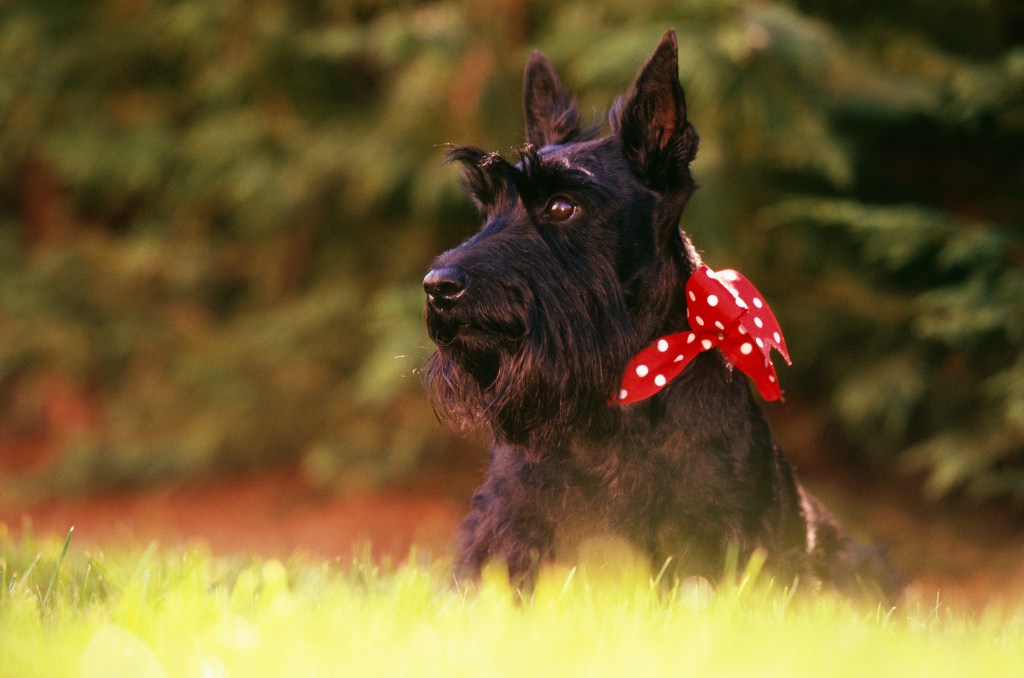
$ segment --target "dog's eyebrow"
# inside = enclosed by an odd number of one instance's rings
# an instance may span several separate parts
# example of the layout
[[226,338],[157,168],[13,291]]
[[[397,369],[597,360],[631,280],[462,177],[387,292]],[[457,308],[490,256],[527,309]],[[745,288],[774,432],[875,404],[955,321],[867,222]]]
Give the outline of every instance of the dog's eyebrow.
[[584,167],[573,164],[573,163],[569,157],[562,156],[558,158],[552,158],[548,161],[551,165],[555,165],[559,166],[572,175],[576,173],[582,174],[584,176],[589,180],[594,180],[595,176],[592,172]]
[[566,169],[582,173],[584,175],[589,179],[592,180],[595,178],[593,173],[589,170],[583,167],[578,167],[574,166],[570,163],[568,159],[563,159],[563,164],[565,165]]
[[544,158],[533,148],[528,146],[519,150],[520,162],[516,167],[517,173],[514,179],[516,187],[525,201],[537,201],[545,199],[555,192],[566,190],[583,189],[594,185],[595,178],[592,172],[572,163],[570,159],[564,156],[556,158]]
[[446,155],[447,162],[462,162],[464,169],[464,187],[482,206],[492,207],[508,200],[513,200],[516,193],[527,203],[538,202],[557,192],[583,188],[594,185],[595,179],[593,172],[573,164],[567,157],[545,159],[530,145],[518,149],[519,162],[514,165],[497,153],[468,146],[458,146],[450,148]]
[[460,162],[463,166],[463,188],[479,203],[484,206],[493,206],[502,201],[511,198],[514,192],[515,182],[514,176],[519,172],[514,166],[495,152],[488,152],[476,147],[466,146],[453,146],[446,152],[446,162]]

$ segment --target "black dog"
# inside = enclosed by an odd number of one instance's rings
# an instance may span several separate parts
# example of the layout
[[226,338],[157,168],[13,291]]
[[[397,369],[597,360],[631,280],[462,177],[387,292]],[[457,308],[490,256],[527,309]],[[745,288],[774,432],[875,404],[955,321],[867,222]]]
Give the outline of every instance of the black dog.
[[[721,576],[730,546],[742,557],[762,548],[774,573],[856,590],[869,580],[889,594],[896,590],[878,553],[847,538],[827,511],[798,485],[739,369],[744,356],[755,358],[759,388],[770,397],[775,378],[767,349],[786,350],[777,333],[763,335],[770,345],[751,351],[761,320],[750,315],[726,333],[694,334],[708,320],[694,314],[686,283],[706,273],[737,314],[762,301],[733,283],[735,274],[709,272],[677,224],[694,187],[689,167],[697,151],[698,136],[687,120],[684,92],[679,84],[675,33],[667,32],[631,87],[612,107],[608,136],[586,126],[547,59],[535,52],[526,66],[524,88],[527,143],[516,164],[475,148],[453,147],[447,157],[465,164],[466,186],[486,220],[479,234],[437,258],[425,279],[427,329],[438,348],[423,370],[436,409],[456,426],[486,426],[494,437],[489,475],[463,524],[456,575],[473,579],[488,559],[505,561],[512,581],[529,588],[543,562],[574,557],[586,538],[608,534],[623,536],[650,558],[654,569],[673,562],[677,575]],[[677,376],[654,375],[636,358],[675,345],[698,344],[691,336],[716,347],[690,356]],[[623,383],[651,391],[635,400]],[[718,305],[718,294],[700,301]]]

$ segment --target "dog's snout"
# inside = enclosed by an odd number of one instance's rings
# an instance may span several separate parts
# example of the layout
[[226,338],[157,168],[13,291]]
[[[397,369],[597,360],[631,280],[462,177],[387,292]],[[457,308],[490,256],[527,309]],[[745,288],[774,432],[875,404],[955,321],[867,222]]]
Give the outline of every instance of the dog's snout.
[[428,297],[428,301],[433,307],[443,309],[452,307],[465,295],[468,282],[468,277],[460,268],[449,266],[432,269],[428,272],[423,281],[423,287]]

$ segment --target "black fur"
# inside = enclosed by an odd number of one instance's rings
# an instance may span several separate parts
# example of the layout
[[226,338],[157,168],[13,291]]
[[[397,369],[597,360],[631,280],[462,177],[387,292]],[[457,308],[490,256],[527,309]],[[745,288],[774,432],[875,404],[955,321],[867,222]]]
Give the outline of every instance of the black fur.
[[629,359],[655,338],[687,329],[684,283],[701,261],[677,223],[694,186],[689,166],[697,151],[698,135],[687,120],[685,98],[678,80],[676,35],[667,32],[627,93],[613,104],[608,136],[583,127],[575,105],[546,58],[535,52],[527,64],[524,87],[527,144],[514,163],[472,147],[452,147],[447,156],[465,167],[465,186],[483,213],[482,231],[436,259],[425,280],[427,329],[438,348],[425,365],[425,382],[438,412],[455,426],[488,428],[494,439],[489,475],[462,526],[458,576],[473,578],[490,558],[506,562],[512,580],[528,587],[543,562],[574,557],[587,538],[611,533],[631,540],[659,569],[669,558],[683,575],[721,576],[728,548],[735,547],[743,557],[762,547],[780,576],[799,576],[853,590],[868,579],[890,594],[897,588],[874,550],[850,542],[824,508],[801,489],[777,446],[745,379],[716,352],[703,353],[679,377],[653,398],[624,407],[610,403]]

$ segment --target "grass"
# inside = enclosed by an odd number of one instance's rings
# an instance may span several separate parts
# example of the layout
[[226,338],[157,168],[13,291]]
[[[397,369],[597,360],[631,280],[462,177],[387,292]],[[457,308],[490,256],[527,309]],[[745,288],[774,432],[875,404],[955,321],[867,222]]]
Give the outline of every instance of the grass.
[[468,594],[449,587],[446,562],[415,557],[394,566],[376,564],[366,555],[345,564],[297,555],[287,562],[253,557],[213,557],[200,546],[166,550],[153,545],[131,552],[92,554],[80,552],[66,539],[11,539],[0,528],[0,676],[94,676],[143,678],[162,676],[729,676],[1018,676],[1024,663],[1024,606],[992,606],[978,613],[947,609],[940,601],[908,602],[892,610],[782,586],[763,575],[756,559],[712,591],[701,579],[670,588],[625,560],[614,565],[548,570],[531,597],[519,596],[492,570],[478,589]]

